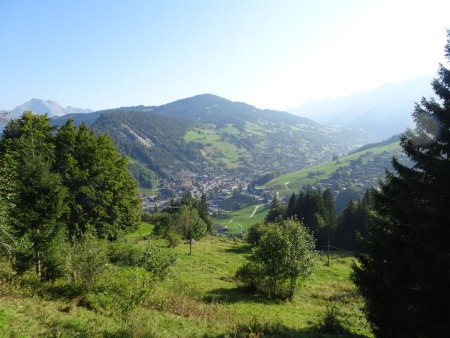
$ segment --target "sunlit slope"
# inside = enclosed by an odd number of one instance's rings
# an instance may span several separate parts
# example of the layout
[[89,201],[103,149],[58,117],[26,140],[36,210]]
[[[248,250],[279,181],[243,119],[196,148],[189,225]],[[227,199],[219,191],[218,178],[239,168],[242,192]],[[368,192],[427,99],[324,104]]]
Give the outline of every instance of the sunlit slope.
[[278,191],[281,196],[289,195],[295,192],[296,193],[304,186],[322,182],[328,180],[341,168],[352,167],[352,170],[355,171],[355,176],[360,175],[367,175],[370,164],[371,173],[370,171],[371,178],[384,176],[385,166],[381,164],[388,163],[393,156],[401,155],[401,148],[398,142],[394,142],[387,145],[375,147],[349,155],[341,157],[337,160],[321,165],[314,166],[280,176],[267,183],[266,187]]
[[267,214],[269,209],[268,206],[261,203],[262,204],[257,204],[231,212],[232,211],[221,211],[219,216],[214,219],[214,222],[228,227],[230,233],[239,234],[243,232],[248,230],[253,224],[263,222],[265,217]]
[[201,148],[200,152],[204,159],[210,163],[230,169],[239,168],[253,168],[258,170],[267,171],[275,170],[285,172],[296,170],[309,164],[313,164],[322,161],[335,153],[340,153],[347,150],[351,142],[358,142],[354,139],[350,142],[344,135],[344,131],[334,128],[329,128],[311,124],[297,123],[291,124],[257,119],[253,121],[246,121],[240,125],[235,125],[230,123],[220,126],[209,124],[199,124],[185,133],[183,139],[187,144],[196,144]]

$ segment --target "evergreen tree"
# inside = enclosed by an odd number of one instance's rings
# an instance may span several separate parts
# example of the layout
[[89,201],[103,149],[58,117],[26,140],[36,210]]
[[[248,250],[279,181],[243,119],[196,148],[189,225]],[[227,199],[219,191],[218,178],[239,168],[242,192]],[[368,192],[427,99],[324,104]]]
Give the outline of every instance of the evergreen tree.
[[[392,162],[396,173],[388,172],[378,191],[374,191],[373,196],[374,213],[369,226],[369,238],[366,243],[368,255],[359,258],[361,265],[355,267],[355,281],[360,291],[365,298],[369,319],[377,336],[390,337],[450,337],[450,246],[448,242],[450,237],[450,74],[450,70],[441,64],[438,78],[431,83],[439,101],[423,98],[420,104],[416,104],[413,114],[417,127],[415,131],[409,130],[401,136],[401,147],[410,160],[410,166],[401,165],[395,158]],[[450,62],[450,30],[446,50],[446,57]]]
[[5,253],[11,253],[13,249],[14,243],[10,228],[10,218],[11,212],[14,207],[16,193],[15,195],[16,188],[15,184],[17,169],[17,163],[11,154],[7,153],[0,153],[0,254]]
[[123,230],[135,228],[139,222],[140,212],[139,200],[137,194],[135,182],[130,178],[127,168],[127,160],[119,155],[109,137],[105,135],[98,136],[83,124],[77,130],[70,119],[59,131],[55,138],[55,151],[56,157],[55,170],[61,174],[63,183],[67,188],[69,193],[66,200],[69,209],[66,220],[70,237],[78,237],[92,229],[98,237],[111,239],[115,239]]
[[65,190],[61,183],[60,177],[51,171],[51,167],[54,161],[54,156],[52,138],[52,128],[47,117],[34,115],[30,112],[26,112],[18,119],[10,121],[5,128],[0,146],[1,154],[5,157],[10,154],[20,170],[20,175],[16,176],[15,184],[16,194],[15,205],[11,212],[11,232],[17,240],[14,261],[16,269],[21,272],[34,265],[36,274],[40,277],[52,278],[58,273],[55,269],[56,264],[50,255],[50,251],[62,228],[62,216],[64,209],[63,200],[65,196]]
[[274,194],[272,200],[271,204],[271,208],[265,218],[265,223],[274,222],[280,222],[284,219],[286,218],[286,206],[281,204],[276,194]]
[[286,218],[297,218],[296,209],[296,205],[297,201],[295,192],[294,194],[293,192],[289,199],[286,214]]
[[24,162],[21,168],[21,174],[17,184],[17,201],[12,213],[13,225],[13,233],[18,241],[15,258],[15,267],[19,272],[23,272],[33,264],[37,276],[51,279],[61,274],[62,270],[56,271],[58,262],[53,259],[51,252],[55,240],[59,239],[59,234],[63,229],[62,215],[64,211],[64,206],[63,202],[66,192],[58,175],[51,172],[49,164],[39,156],[31,160]]
[[205,193],[202,193],[198,205],[198,213],[200,217],[205,223],[207,227],[207,232],[212,235],[214,231],[213,227],[213,223],[208,211],[208,204],[207,200],[206,195]]

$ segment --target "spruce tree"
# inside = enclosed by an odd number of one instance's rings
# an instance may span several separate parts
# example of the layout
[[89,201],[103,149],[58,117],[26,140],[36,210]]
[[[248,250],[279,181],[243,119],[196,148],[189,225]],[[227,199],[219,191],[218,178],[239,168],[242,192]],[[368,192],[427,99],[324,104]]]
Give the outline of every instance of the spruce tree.
[[296,209],[296,202],[297,204],[296,194],[294,193],[293,192],[289,199],[286,214],[286,218],[297,218]]
[[[359,258],[361,264],[355,268],[355,281],[366,301],[369,321],[373,324],[374,331],[377,336],[390,337],[446,337],[450,336],[450,160],[450,70],[441,64],[437,78],[431,84],[438,99],[422,99],[420,104],[416,104],[413,116],[416,123],[416,130],[408,130],[401,136],[401,145],[410,162],[408,166],[400,164],[395,158],[392,162],[395,172],[388,172],[378,191],[374,191],[373,196],[374,213],[369,226],[369,238],[366,244],[368,255]],[[450,30],[445,55],[450,62]]]
[[110,138],[105,135],[98,136],[83,123],[77,130],[70,119],[65,125],[60,128],[55,138],[55,151],[56,157],[55,170],[61,174],[63,182],[69,193],[66,200],[69,210],[66,216],[66,222],[70,238],[78,238],[88,231],[93,231],[99,238],[116,239],[123,230],[135,228],[139,222],[140,210],[139,200],[137,196],[136,185],[129,175],[127,168],[127,160],[120,156]]
[[11,234],[16,238],[16,247],[14,253],[14,261],[16,270],[22,272],[34,265],[35,271],[39,277],[50,278],[56,277],[55,264],[51,257],[50,251],[62,228],[62,221],[61,217],[64,211],[63,201],[65,194],[65,190],[61,183],[59,175],[52,172],[51,167],[54,162],[52,128],[47,117],[34,115],[30,112],[25,112],[21,118],[11,121],[6,125],[0,145],[0,150],[4,158],[11,156],[16,165],[16,169],[18,173],[15,177],[15,204],[10,213],[10,226]]

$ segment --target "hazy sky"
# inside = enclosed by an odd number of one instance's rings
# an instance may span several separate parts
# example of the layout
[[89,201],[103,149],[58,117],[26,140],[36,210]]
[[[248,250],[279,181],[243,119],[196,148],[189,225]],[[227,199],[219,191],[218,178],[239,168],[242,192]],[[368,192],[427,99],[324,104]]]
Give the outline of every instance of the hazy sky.
[[301,104],[305,99],[341,96],[379,86],[383,83],[436,73],[438,63],[444,61],[443,50],[446,40],[446,28],[450,28],[450,0],[403,1],[361,0],[309,0],[252,0],[164,0],[158,1],[108,0],[40,1],[0,0],[0,108],[10,109],[34,97],[55,100],[61,104],[94,109],[133,105],[157,105],[202,93],[211,93],[236,101],[243,101],[261,108],[285,109]]

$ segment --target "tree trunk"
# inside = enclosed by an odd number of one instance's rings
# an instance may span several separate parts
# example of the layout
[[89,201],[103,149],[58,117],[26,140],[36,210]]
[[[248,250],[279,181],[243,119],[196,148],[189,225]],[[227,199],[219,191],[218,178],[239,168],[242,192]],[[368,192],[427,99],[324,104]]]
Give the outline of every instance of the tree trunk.
[[35,256],[36,261],[35,264],[35,271],[37,276],[40,277],[41,277],[42,274],[41,269],[41,259],[40,252],[38,251],[36,251]]

